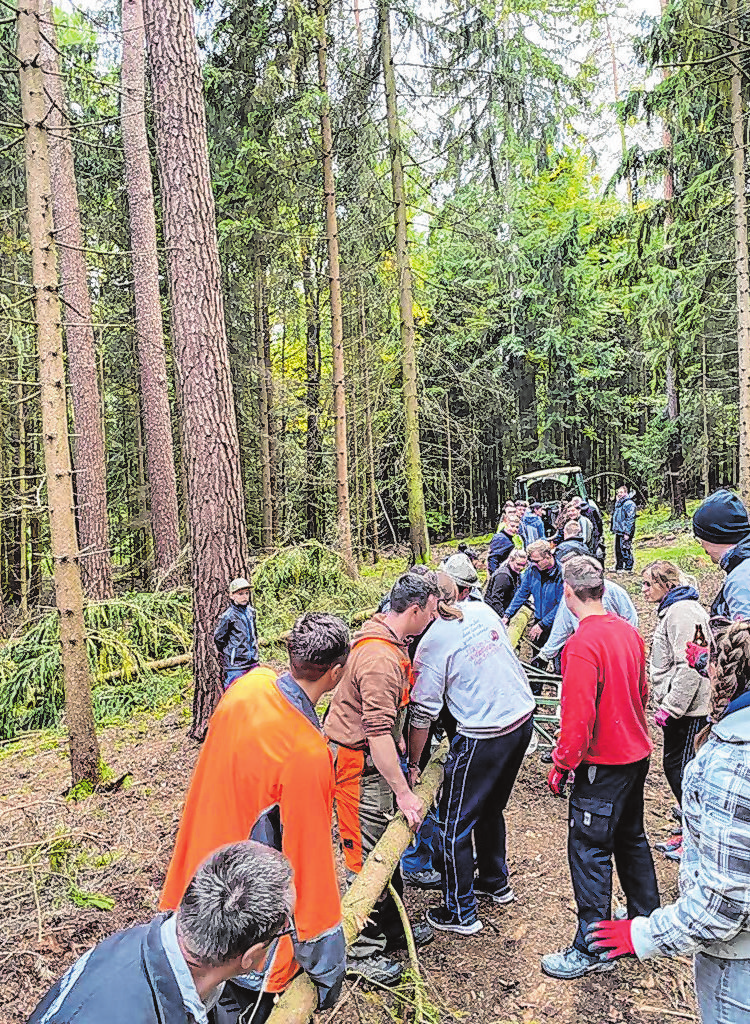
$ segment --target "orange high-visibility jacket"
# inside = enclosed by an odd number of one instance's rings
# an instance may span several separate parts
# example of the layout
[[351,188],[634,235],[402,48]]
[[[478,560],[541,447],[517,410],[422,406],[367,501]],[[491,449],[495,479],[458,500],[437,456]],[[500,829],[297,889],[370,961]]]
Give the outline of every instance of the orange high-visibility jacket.
[[237,680],[224,695],[213,715],[191,782],[161,900],[161,909],[176,909],[195,870],[211,851],[225,844],[251,838],[281,850],[292,864],[297,895],[295,911],[297,962],[290,937],[282,938],[266,988],[270,993],[283,991],[302,965],[323,990],[333,975],[344,974],[344,950],[340,901],[331,836],[334,778],[332,759],[311,704],[288,673],[278,678],[268,667],[258,667]]

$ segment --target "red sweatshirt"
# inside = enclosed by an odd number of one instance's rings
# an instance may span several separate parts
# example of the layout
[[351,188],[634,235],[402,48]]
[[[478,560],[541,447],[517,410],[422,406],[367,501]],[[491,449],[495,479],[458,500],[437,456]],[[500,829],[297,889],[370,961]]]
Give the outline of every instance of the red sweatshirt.
[[577,631],[567,642],[562,655],[563,681],[561,707],[561,733],[552,757],[559,770],[575,770],[580,763],[616,765],[635,763],[648,756],[653,748],[648,733],[645,709],[648,696],[643,639],[635,628],[611,612],[603,616],[590,616],[582,620]]

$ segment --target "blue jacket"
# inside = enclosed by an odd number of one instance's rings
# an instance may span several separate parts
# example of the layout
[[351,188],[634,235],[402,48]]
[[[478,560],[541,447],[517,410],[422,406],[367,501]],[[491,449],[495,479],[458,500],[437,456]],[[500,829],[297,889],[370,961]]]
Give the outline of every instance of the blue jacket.
[[521,520],[519,531],[524,543],[524,547],[526,547],[535,540],[544,538],[545,531],[542,519],[537,515],[528,509]]
[[505,614],[510,619],[520,609],[530,596],[534,598],[535,620],[544,628],[551,627],[563,594],[563,579],[560,567],[556,563],[551,572],[542,575],[535,565],[531,565],[524,571],[519,588]]
[[[182,995],[162,942],[161,926],[169,914],[160,914],[147,925],[136,926],[115,934],[82,956],[50,990],[31,1015],[28,1024],[111,1024],[193,1024],[195,1018],[184,1006]],[[215,1021],[214,1012],[209,1010],[208,1021]]]
[[711,607],[711,615],[726,617],[733,620],[740,619],[750,619],[750,535],[741,541],[722,558],[720,565],[727,574],[726,579]]
[[503,531],[498,531],[491,539],[488,557],[488,571],[490,574],[494,572],[513,550],[515,546],[512,537]]
[[232,602],[222,615],[214,631],[214,640],[223,660],[223,666],[226,670],[237,669],[249,669],[258,664],[259,656],[255,611],[249,604],[245,609]]
[[614,509],[612,519],[612,532],[616,534],[628,534],[631,540],[634,534],[636,515],[636,507],[635,503],[630,496],[626,496],[617,500]]

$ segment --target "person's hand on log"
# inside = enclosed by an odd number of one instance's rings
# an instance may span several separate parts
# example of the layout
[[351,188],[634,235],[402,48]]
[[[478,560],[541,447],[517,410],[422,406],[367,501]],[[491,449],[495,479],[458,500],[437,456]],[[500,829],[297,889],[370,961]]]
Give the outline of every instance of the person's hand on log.
[[415,830],[421,825],[423,804],[421,800],[414,794],[410,788],[407,788],[396,795],[396,801],[399,808],[403,813],[408,825],[413,830]]
[[421,772],[418,764],[409,761],[407,772],[407,779],[410,787],[413,789],[419,781],[421,776]]
[[403,735],[398,738],[397,744],[397,748],[400,756],[406,757],[407,753],[407,748],[406,741]]
[[539,639],[542,633],[542,628],[540,624],[536,624],[530,628],[528,632],[528,637],[531,642],[534,643]]

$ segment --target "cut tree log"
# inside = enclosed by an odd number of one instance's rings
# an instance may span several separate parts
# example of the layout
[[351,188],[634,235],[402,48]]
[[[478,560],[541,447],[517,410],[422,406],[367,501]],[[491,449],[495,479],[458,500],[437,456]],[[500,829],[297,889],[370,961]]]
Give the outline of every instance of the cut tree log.
[[[342,900],[343,929],[347,946],[351,944],[359,934],[379,897],[388,884],[401,856],[414,837],[401,812],[390,823]],[[306,1024],[317,1009],[317,989],[308,976],[303,974],[293,981],[277,1003],[268,1019],[268,1024]],[[445,738],[435,751],[414,792],[424,802],[423,817],[434,802],[443,778],[443,763],[450,747]]]

